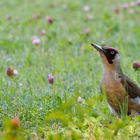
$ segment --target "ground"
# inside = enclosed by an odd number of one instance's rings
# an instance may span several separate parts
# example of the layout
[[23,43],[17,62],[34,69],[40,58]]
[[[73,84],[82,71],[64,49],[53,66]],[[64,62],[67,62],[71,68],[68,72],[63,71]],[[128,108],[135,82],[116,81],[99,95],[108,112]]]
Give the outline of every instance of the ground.
[[[0,13],[0,77],[0,135],[2,139],[49,139],[53,140],[74,139],[105,140],[114,139],[119,140],[140,139],[140,115],[134,118],[126,117],[121,119],[114,116],[109,112],[105,95],[101,94],[99,86],[103,67],[98,53],[91,47],[90,43],[105,44],[116,48],[120,51],[121,57],[121,65],[124,72],[139,85],[140,81],[140,71],[133,71],[132,64],[135,60],[140,61],[140,36],[139,19],[140,9],[139,4],[134,4],[129,0],[93,0],[76,0],[78,1],[66,0],[1,0],[0,5],[1,12]],[[6,72],[8,67],[18,71],[17,76],[8,76]],[[48,74],[52,74],[53,82],[48,81]]]

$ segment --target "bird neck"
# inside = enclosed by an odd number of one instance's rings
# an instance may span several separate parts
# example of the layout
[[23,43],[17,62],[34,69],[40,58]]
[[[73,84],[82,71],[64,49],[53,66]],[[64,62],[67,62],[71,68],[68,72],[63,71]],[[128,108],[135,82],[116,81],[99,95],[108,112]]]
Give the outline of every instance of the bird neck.
[[113,72],[120,74],[122,74],[122,70],[120,64],[120,63],[115,64],[117,65],[113,64],[104,64],[104,73],[115,73]]

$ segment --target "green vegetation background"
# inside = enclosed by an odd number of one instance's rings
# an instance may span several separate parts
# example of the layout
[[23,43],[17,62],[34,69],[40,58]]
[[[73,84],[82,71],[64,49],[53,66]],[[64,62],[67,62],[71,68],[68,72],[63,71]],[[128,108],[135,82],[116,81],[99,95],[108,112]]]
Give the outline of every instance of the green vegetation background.
[[[127,2],[132,2],[128,0],[79,0],[75,1],[69,0],[1,0],[0,3],[0,88],[0,134],[2,139],[50,139],[54,140],[73,139],[87,139],[91,140],[98,139],[102,140],[107,139],[126,140],[140,138],[140,116],[131,119],[127,117],[123,120],[114,117],[109,113],[105,96],[100,94],[99,85],[103,67],[98,54],[90,45],[91,41],[100,44],[107,44],[119,49],[121,56],[121,64],[124,72],[134,80],[139,86],[140,80],[140,72],[132,70],[132,63],[135,59],[140,61],[140,44],[139,5],[126,9],[120,8],[119,13],[113,10]],[[20,118],[20,128],[13,130],[7,121],[16,116]],[[18,76],[11,78],[6,75],[6,71],[7,67],[13,67],[18,70]],[[38,36],[41,40],[40,45],[36,46],[32,44],[32,36]],[[50,85],[47,80],[47,75],[52,73],[55,79],[54,84]],[[49,24],[45,19],[46,16],[51,16],[53,20],[53,24]],[[43,37],[39,33],[41,29],[45,29],[46,33]],[[83,10],[84,5],[88,5],[90,9],[87,12]],[[77,100],[79,96],[83,99],[81,103]],[[93,16],[93,20],[88,18],[89,14]],[[39,19],[34,18],[39,15]]]

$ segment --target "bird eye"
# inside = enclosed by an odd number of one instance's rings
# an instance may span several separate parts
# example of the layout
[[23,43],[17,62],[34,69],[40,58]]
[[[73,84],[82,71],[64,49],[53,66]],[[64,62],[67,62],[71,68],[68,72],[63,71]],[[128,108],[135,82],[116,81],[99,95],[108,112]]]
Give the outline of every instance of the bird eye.
[[115,52],[113,51],[111,51],[112,56]]

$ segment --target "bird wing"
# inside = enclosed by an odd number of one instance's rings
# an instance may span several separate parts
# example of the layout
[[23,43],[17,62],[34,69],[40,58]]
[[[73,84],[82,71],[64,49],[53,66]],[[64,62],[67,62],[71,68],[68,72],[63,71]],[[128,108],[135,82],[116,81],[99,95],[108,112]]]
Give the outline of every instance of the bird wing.
[[120,75],[122,85],[124,86],[127,92],[131,99],[132,98],[140,97],[140,88],[132,81],[125,75],[121,76]]

